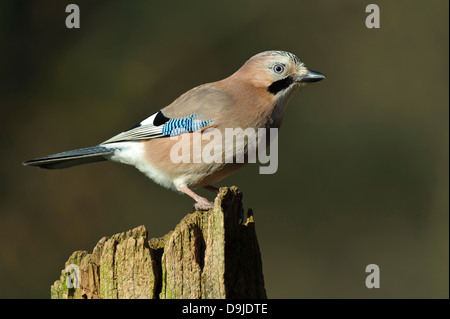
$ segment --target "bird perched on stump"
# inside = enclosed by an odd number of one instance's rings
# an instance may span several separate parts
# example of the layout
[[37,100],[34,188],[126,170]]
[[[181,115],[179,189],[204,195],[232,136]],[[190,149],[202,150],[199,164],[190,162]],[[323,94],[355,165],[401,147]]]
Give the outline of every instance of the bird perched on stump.
[[[173,102],[142,121],[132,128],[115,136],[96,146],[67,151],[23,162],[27,166],[34,166],[46,169],[61,169],[83,164],[109,160],[135,166],[139,170],[160,185],[185,193],[196,201],[195,209],[209,209],[214,206],[211,202],[195,193],[192,189],[201,187],[214,191],[218,190],[212,185],[244,166],[248,161],[235,162],[230,160],[214,161],[173,161],[174,147],[187,150],[194,156],[206,147],[203,142],[196,150],[191,138],[197,133],[205,134],[213,129],[223,133],[228,128],[256,129],[279,128],[281,124],[288,100],[297,89],[306,83],[319,81],[325,78],[323,74],[307,69],[295,54],[282,51],[266,51],[253,56],[238,70],[230,76],[222,80],[197,86],[183,94]],[[228,156],[226,146],[222,149],[223,141],[212,139],[212,149],[219,150],[219,158],[224,159]],[[245,155],[251,145],[246,145],[242,148],[233,147],[233,158]]]

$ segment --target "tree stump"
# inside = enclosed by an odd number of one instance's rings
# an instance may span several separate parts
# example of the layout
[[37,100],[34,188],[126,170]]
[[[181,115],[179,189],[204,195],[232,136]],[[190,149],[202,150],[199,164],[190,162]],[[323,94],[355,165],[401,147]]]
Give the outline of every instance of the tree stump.
[[197,211],[184,217],[174,230],[160,238],[148,239],[148,233],[144,225],[125,232],[102,238],[90,254],[86,251],[76,251],[70,257],[59,279],[51,287],[51,298],[60,299],[108,299],[127,298],[178,299],[185,298],[202,299],[235,298],[267,298],[264,286],[261,257],[256,235],[253,214],[250,208],[245,219],[242,203],[242,194],[235,186],[228,188],[222,187],[214,203],[214,209],[207,211]]

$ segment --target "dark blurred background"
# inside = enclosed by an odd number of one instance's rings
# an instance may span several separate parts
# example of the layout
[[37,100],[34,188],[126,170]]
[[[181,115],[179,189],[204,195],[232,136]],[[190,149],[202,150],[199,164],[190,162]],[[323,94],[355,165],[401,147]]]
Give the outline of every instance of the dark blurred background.
[[[420,1],[211,1],[74,1],[81,9],[81,29],[65,28],[67,1],[9,1],[0,1],[0,151],[0,298],[49,298],[51,284],[58,278],[66,260],[74,250],[91,250],[100,238],[144,224],[153,238],[168,233],[191,208],[193,200],[157,186],[134,168],[109,162],[56,171],[46,171],[21,166],[22,161],[48,154],[96,144],[134,125],[194,86],[224,78],[232,73],[254,54],[271,48],[293,52],[312,69],[325,73],[328,78],[297,93],[289,105],[280,135],[278,172],[274,175],[259,175],[257,166],[253,165],[227,178],[221,185],[238,185],[244,194],[244,206],[254,210],[268,297],[276,298],[449,298],[449,118],[449,8],[446,0]],[[365,266],[372,263],[379,265],[381,272],[381,288],[369,290],[365,285]],[[368,3],[378,3],[381,11],[381,29],[367,29],[365,8]]]

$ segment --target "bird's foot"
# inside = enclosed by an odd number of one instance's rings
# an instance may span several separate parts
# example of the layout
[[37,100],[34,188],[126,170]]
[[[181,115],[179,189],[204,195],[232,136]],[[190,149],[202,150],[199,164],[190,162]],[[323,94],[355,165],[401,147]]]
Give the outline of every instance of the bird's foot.
[[196,204],[194,204],[194,209],[197,210],[209,210],[214,208],[214,204],[206,199],[206,198],[200,196],[194,192],[186,186],[181,186],[183,187],[178,188],[179,190],[192,198],[196,201]]
[[209,201],[205,198],[202,197],[197,200],[197,203],[194,204],[194,209],[197,210],[209,210],[214,208],[214,203],[213,203]]

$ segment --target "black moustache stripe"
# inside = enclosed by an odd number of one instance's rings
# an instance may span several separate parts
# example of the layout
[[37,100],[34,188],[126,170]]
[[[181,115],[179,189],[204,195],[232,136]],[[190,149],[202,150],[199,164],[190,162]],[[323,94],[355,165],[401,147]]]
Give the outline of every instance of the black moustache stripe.
[[294,81],[292,78],[293,77],[287,77],[285,78],[274,82],[268,87],[268,91],[274,95],[283,90],[289,87]]

